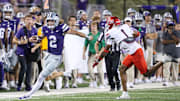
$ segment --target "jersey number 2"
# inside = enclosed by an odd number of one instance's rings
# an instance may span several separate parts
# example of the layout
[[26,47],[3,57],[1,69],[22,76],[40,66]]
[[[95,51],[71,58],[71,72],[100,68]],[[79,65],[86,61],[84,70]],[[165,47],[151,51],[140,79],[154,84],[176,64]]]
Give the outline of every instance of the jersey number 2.
[[50,37],[49,35],[50,43],[50,47],[53,48],[57,48],[57,43],[56,45],[57,40],[56,36],[52,35]]

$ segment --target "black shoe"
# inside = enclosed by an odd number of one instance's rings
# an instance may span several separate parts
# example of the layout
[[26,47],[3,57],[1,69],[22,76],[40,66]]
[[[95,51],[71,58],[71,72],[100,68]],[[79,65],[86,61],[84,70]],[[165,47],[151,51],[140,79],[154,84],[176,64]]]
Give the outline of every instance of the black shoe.
[[26,87],[25,90],[27,91],[29,91],[33,88],[29,87]]
[[121,85],[119,81],[116,85],[117,90],[118,92],[121,88]]
[[121,87],[122,86],[117,86],[117,91],[120,91]]
[[151,78],[150,77],[152,76],[153,72],[149,70],[147,70],[147,72],[143,74],[144,76],[145,77]]
[[111,88],[110,91],[113,91],[111,92],[115,91],[115,88]]

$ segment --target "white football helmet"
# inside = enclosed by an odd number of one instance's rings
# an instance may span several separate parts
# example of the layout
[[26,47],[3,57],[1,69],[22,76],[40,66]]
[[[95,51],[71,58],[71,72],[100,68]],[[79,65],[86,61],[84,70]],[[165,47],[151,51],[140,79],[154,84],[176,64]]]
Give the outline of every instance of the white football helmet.
[[112,13],[108,10],[104,10],[102,13],[103,16],[110,15],[108,16],[112,16]]
[[143,15],[138,12],[135,14],[135,20],[134,18],[135,22],[135,25],[138,27],[142,27],[142,25],[144,18],[143,20]]
[[[3,7],[3,18],[9,20],[13,18],[14,14],[13,6],[12,5],[8,3],[9,4],[5,4]],[[10,15],[7,15],[7,13],[10,13]]]
[[[48,28],[52,29],[56,27],[59,23],[59,19],[58,15],[54,12],[49,12],[47,15],[46,20],[46,24]],[[50,25],[49,26],[48,21],[55,21],[54,25]]]
[[25,17],[23,13],[24,12],[18,12],[16,15],[17,18],[24,18]]
[[162,23],[162,16],[160,14],[156,14],[155,13],[154,18],[155,25],[160,25],[161,27]]
[[76,16],[79,21],[84,13],[85,14],[87,13],[83,10],[79,10],[78,9],[77,14]]
[[172,21],[173,19],[173,17],[171,13],[169,12],[165,12],[163,15],[163,21],[168,22],[168,21]]
[[154,16],[154,20],[157,20],[162,21],[162,16],[159,14],[155,14]]
[[127,16],[131,17],[135,16],[136,10],[132,8],[129,8],[127,11]]

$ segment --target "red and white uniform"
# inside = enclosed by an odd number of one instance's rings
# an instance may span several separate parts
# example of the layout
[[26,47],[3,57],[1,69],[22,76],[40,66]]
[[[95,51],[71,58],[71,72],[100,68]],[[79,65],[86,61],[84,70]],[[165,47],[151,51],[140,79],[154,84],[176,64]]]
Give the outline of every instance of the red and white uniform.
[[104,31],[105,33],[109,30],[113,28],[115,26],[119,26],[120,24],[120,19],[118,17],[112,16],[111,17],[110,16],[108,20],[107,18],[107,20]]
[[120,44],[120,47],[121,51],[122,51],[128,54],[125,58],[123,62],[123,66],[124,65],[128,67],[132,67],[130,66],[134,64],[138,69],[139,69],[142,74],[147,72],[147,65],[145,61],[143,51],[140,45],[141,44],[138,44],[135,40],[133,41],[124,41],[128,38],[133,38],[133,31],[131,27],[126,24],[123,25],[118,27],[114,27],[106,33],[105,34],[106,44],[111,45],[112,43],[112,41],[114,41],[118,44]]

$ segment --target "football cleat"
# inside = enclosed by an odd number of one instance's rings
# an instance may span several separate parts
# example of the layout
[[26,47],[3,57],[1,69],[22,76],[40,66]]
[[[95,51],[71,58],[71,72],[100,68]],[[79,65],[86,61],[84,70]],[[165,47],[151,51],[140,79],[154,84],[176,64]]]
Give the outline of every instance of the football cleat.
[[22,96],[24,97],[19,97],[19,100],[24,100],[31,99],[31,96]]

